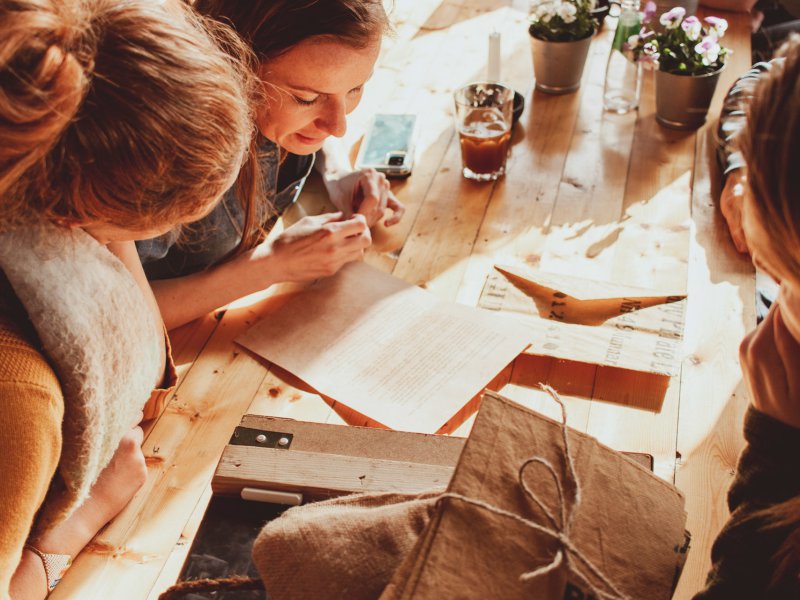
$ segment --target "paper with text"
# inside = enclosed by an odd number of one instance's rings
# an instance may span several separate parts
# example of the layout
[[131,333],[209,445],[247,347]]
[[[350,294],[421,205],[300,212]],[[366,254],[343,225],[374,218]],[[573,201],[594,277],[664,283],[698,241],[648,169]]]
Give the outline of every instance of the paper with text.
[[243,346],[294,374],[323,394],[391,429],[432,433],[440,428],[477,394],[530,343],[530,332],[519,326],[514,319],[475,308],[443,302],[430,293],[362,263],[354,263],[343,268],[337,275],[319,281],[299,293],[287,296],[282,304],[237,340]]
[[523,315],[525,323],[533,328],[529,353],[668,376],[678,374],[682,357],[680,352],[685,320],[685,294],[657,292],[605,282],[593,281],[561,275],[538,272],[523,268],[495,265],[498,272],[490,273],[478,304],[487,309]]

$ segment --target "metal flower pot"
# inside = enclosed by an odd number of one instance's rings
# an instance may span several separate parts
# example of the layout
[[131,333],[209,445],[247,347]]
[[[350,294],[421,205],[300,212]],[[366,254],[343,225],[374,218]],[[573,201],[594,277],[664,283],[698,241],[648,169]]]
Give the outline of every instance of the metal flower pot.
[[667,127],[677,129],[694,129],[703,125],[720,75],[724,67],[714,72],[699,76],[674,74],[662,71],[656,71],[656,118],[659,123]]
[[552,94],[564,94],[573,92],[579,88],[584,67],[594,31],[588,37],[575,41],[547,41],[530,35],[536,89]]

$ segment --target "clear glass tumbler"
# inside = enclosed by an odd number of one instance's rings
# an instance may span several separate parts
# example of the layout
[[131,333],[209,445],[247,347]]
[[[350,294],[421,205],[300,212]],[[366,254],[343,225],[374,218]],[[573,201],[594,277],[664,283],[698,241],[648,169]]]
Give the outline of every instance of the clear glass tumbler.
[[456,91],[454,95],[456,127],[459,137],[462,159],[462,173],[465,178],[480,181],[496,180],[504,174],[511,135],[514,90],[497,83],[480,82],[470,84]]

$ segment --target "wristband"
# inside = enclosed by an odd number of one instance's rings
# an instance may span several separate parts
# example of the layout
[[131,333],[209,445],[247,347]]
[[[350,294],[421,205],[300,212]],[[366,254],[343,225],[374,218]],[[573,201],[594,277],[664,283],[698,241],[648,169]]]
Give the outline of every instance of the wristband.
[[60,581],[65,573],[72,564],[72,557],[68,555],[44,553],[30,544],[26,544],[24,548],[34,553],[41,559],[45,572],[47,583],[48,594],[53,590]]

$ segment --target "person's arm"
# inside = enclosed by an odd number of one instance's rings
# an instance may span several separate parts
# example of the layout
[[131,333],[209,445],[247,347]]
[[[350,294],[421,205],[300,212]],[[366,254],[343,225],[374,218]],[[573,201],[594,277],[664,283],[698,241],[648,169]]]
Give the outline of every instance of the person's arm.
[[[107,244],[108,250],[118,258],[131,273],[134,279],[141,291],[154,317],[159,324],[163,323],[162,316],[156,299],[142,267],[135,245],[133,241],[125,242],[114,242]],[[154,388],[160,387],[164,381],[165,377],[165,370],[162,370],[157,381],[152,384]],[[166,368],[167,362],[166,346],[161,346],[161,362]]]
[[405,212],[405,207],[392,193],[390,184],[385,175],[371,168],[355,171],[350,166],[338,140],[328,139],[322,149],[317,153],[315,168],[321,174],[332,203],[346,216],[356,213],[364,215],[370,228],[376,224],[384,215],[388,208],[393,214],[383,222],[388,227],[399,223]]
[[[46,532],[34,534],[26,542],[42,553],[76,557],[103,527],[124,508],[146,480],[147,472],[141,446],[143,438],[143,430],[136,425],[122,440],[109,465],[104,469],[92,488],[88,500],[65,520]],[[25,548],[11,582],[10,593],[11,600],[36,600],[47,597],[48,584],[42,559],[32,550]],[[29,470],[32,465],[26,464],[22,470]]]
[[61,444],[61,422],[63,414],[63,403],[37,382],[29,384],[4,380],[0,385],[0,425],[4,431],[0,438],[0,478],[3,482],[0,499],[0,598],[4,598],[10,589],[11,597],[29,600],[45,597],[46,585],[41,560],[35,555],[23,549],[34,522],[34,518],[45,497],[59,460]]
[[737,251],[746,254],[748,249],[742,225],[741,214],[744,198],[747,191],[747,175],[744,160],[736,145],[736,139],[746,124],[746,109],[753,95],[753,90],[761,74],[770,70],[772,63],[762,63],[756,64],[733,84],[725,98],[719,121],[717,155],[723,174],[723,186],[720,198],[720,209],[728,225],[729,231]]
[[308,281],[334,274],[346,263],[363,258],[363,250],[371,244],[371,237],[364,217],[358,214],[344,221],[341,212],[322,215],[305,217],[284,231],[273,240],[267,240],[252,250],[213,267],[187,276],[150,282],[167,328],[172,329],[189,322],[235,300],[282,282]]

